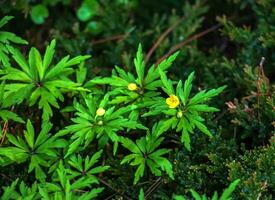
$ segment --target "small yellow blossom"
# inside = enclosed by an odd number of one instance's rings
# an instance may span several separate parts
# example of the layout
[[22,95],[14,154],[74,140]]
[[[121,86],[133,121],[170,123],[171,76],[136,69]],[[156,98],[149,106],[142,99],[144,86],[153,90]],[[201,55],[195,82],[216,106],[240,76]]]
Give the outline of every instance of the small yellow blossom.
[[135,83],[129,83],[128,85],[128,89],[131,91],[137,90],[138,87],[137,86]]
[[180,102],[179,103],[179,98],[178,97],[174,95],[170,95],[166,100],[166,102],[169,106],[169,108],[174,108],[178,106]]
[[103,116],[105,113],[105,109],[103,108],[98,108],[96,112],[96,115],[99,116]]

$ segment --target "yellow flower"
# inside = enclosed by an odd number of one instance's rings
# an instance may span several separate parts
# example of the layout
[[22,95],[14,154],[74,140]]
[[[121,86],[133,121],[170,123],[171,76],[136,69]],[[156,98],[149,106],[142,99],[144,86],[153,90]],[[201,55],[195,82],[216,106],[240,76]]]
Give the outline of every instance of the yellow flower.
[[137,90],[138,87],[137,86],[135,83],[129,83],[128,85],[128,89],[132,91]]
[[99,116],[103,116],[105,113],[105,109],[103,108],[98,108],[96,112],[96,115]]
[[174,108],[178,106],[180,102],[179,103],[179,98],[178,97],[174,95],[170,95],[166,100],[166,102],[169,106],[169,108]]

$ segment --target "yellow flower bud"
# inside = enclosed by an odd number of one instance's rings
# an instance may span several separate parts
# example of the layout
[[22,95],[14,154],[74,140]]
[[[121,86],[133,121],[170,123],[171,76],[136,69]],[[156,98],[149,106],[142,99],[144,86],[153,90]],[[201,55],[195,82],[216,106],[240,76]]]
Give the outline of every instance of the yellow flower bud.
[[100,122],[99,120],[97,124],[101,126],[102,124],[103,126],[103,121],[101,119]]
[[180,103],[179,98],[178,97],[174,95],[170,95],[166,100],[167,105],[168,103],[169,108],[176,108]]
[[130,91],[134,91],[137,90],[138,87],[137,86],[135,83],[130,83],[128,84],[128,88]]
[[180,118],[183,116],[183,112],[182,111],[178,111],[177,113],[177,117]]
[[103,116],[105,113],[105,109],[103,108],[98,108],[96,112],[96,115],[99,116]]

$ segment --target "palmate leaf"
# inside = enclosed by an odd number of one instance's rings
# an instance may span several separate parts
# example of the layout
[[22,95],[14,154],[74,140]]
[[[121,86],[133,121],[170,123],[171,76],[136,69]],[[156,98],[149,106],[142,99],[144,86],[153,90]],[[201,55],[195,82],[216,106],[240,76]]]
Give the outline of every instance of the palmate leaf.
[[28,173],[35,171],[35,175],[37,179],[43,182],[46,176],[44,171],[43,171],[42,167],[49,167],[48,161],[58,157],[57,149],[66,147],[66,141],[50,135],[49,132],[52,126],[50,123],[44,123],[40,132],[36,137],[34,128],[30,121],[28,120],[24,134],[24,138],[20,137],[16,137],[10,134],[7,135],[8,141],[15,146],[1,147],[0,150],[0,155],[6,157],[13,162],[17,162],[19,163],[29,161],[29,166]]
[[172,81],[168,79],[166,75],[160,67],[159,70],[158,69],[160,76],[163,86],[162,89],[169,95],[171,95],[175,93],[174,90],[172,83]]
[[[108,93],[102,98],[99,96],[91,95],[85,95],[83,105],[77,102],[76,102],[74,106],[76,111],[76,117],[71,120],[75,123],[64,128],[67,135],[70,132],[72,141],[67,152],[66,157],[75,152],[80,146],[84,145],[84,148],[88,146],[96,138],[101,147],[105,146],[110,139],[114,144],[114,152],[116,152],[117,145],[119,138],[116,132],[126,129],[146,129],[144,126],[136,121],[127,119],[125,114],[129,113],[138,107],[131,105],[117,109],[113,106],[108,105],[109,97]],[[102,116],[97,115],[97,110],[99,109],[104,110],[104,112]],[[65,132],[63,131],[57,134],[62,134]]]
[[4,104],[7,100],[8,101],[5,97],[4,99],[5,93],[5,81],[3,81],[0,85],[0,119],[1,119],[6,122],[9,120],[12,120],[16,122],[23,123],[24,123],[23,119],[18,116],[17,114],[11,111],[6,108],[5,108]]
[[39,198],[39,194],[37,193],[38,189],[38,185],[36,182],[31,185],[33,186],[29,187],[22,181],[19,185],[18,183],[19,181],[18,177],[16,180],[12,182],[10,186],[6,187],[3,187],[4,192],[2,196],[0,196],[0,198],[1,200],[20,199],[25,199],[27,200],[32,199],[34,200]]
[[[150,108],[149,112],[144,114],[143,116],[157,115],[162,113],[170,117],[160,121],[160,127],[157,133],[160,135],[170,129],[176,129],[176,132],[181,132],[181,141],[188,150],[191,150],[190,139],[189,134],[194,132],[195,127],[202,132],[210,137],[212,136],[211,132],[209,131],[204,122],[204,118],[201,117],[201,113],[206,112],[214,112],[219,111],[219,109],[209,106],[205,103],[222,92],[226,87],[220,87],[216,89],[212,89],[208,91],[204,90],[199,92],[192,97],[190,97],[192,86],[192,82],[194,75],[194,71],[189,75],[183,85],[181,81],[177,82],[176,90],[174,90],[173,82],[167,78],[166,73],[162,69],[158,69],[163,86],[162,88],[165,93],[169,96],[166,100],[164,98],[155,102]],[[170,101],[171,98],[174,98],[175,104],[171,108]]]
[[95,164],[98,163],[99,159],[100,158],[103,151],[104,150],[101,150],[93,154],[91,158],[88,155],[84,160],[79,154],[78,156],[74,155],[71,156],[69,162],[68,160],[68,164],[73,168],[67,170],[68,176],[68,177],[73,178],[86,176],[90,177],[94,177],[95,181],[97,180],[95,176],[96,174],[101,173],[109,169],[109,166],[100,166],[94,167]]
[[124,137],[120,137],[120,141],[122,146],[128,149],[131,153],[123,158],[120,164],[124,164],[128,163],[133,166],[138,166],[135,173],[134,184],[136,184],[144,174],[146,167],[148,167],[153,174],[157,176],[161,176],[161,171],[165,171],[171,179],[174,179],[172,168],[172,166],[169,160],[163,157],[163,155],[169,153],[170,150],[162,148],[163,149],[157,149],[160,145],[164,138],[159,137],[157,134],[159,126],[158,124],[155,124],[151,134],[147,133],[146,137],[142,137],[134,142],[128,138]]
[[[66,199],[70,200],[79,199],[83,199],[88,200],[93,199],[98,196],[98,194],[102,192],[104,188],[92,188],[92,184],[97,184],[97,181],[92,177],[83,177],[75,179],[70,179],[67,173],[67,169],[63,166],[62,162],[59,162],[59,164],[55,174],[52,177],[52,181],[50,182],[43,183],[39,185],[39,193],[43,198],[44,199]],[[81,190],[83,192],[77,192]]]
[[136,69],[137,75],[138,76],[137,80],[136,80],[139,85],[142,85],[143,77],[144,79],[145,64],[142,51],[142,47],[140,43],[138,49],[136,56],[136,58],[134,60],[134,64]]
[[[28,42],[19,37],[14,34],[10,32],[2,31],[0,31],[0,69],[2,64],[5,67],[9,67],[10,65],[10,60],[8,56],[9,52],[8,48],[12,43],[17,44],[28,44]],[[8,23],[14,17],[10,16],[4,16],[0,21],[0,28],[2,29],[4,25]]]
[[135,112],[137,118],[140,110],[149,106],[153,104],[153,100],[157,100],[160,93],[156,90],[163,85],[162,84],[159,73],[158,72],[158,68],[166,72],[167,69],[171,66],[173,62],[176,58],[179,52],[177,52],[161,62],[157,67],[153,65],[146,71],[145,63],[141,45],[139,45],[134,62],[135,69],[135,73],[127,72],[123,69],[117,66],[115,68],[112,72],[112,77],[97,77],[87,83],[86,86],[92,86],[95,84],[108,84],[114,87],[111,93],[111,104],[134,104],[138,106],[137,112]]
[[46,47],[45,55],[42,57],[36,48],[31,48],[28,56],[28,60],[26,60],[19,50],[12,47],[8,47],[12,56],[19,68],[9,67],[4,70],[0,79],[7,81],[6,90],[6,96],[10,100],[5,102],[5,106],[21,103],[23,100],[27,100],[30,106],[38,103],[39,109],[42,109],[42,119],[45,121],[49,120],[52,115],[52,107],[60,108],[59,107],[58,101],[64,101],[64,93],[75,91],[88,91],[81,87],[81,83],[75,83],[67,77],[74,72],[72,66],[79,64],[91,56],[78,56],[71,59],[67,56],[60,60],[57,64],[53,64],[53,59],[55,51],[56,41],[52,40],[50,44]]

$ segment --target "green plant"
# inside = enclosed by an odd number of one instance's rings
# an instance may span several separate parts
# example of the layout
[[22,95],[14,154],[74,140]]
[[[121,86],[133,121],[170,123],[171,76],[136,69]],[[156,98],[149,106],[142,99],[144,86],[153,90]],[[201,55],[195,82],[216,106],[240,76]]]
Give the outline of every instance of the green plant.
[[[0,31],[0,65],[3,65],[3,67],[9,67],[10,65],[10,60],[8,56],[9,52],[8,46],[9,47],[13,44],[11,43],[18,44],[28,44],[28,42],[20,37],[17,36],[13,33],[5,31]],[[4,16],[0,21],[0,28],[1,28],[9,22],[9,21],[14,18],[11,16]],[[0,70],[2,68],[1,66]]]
[[14,67],[8,67],[1,71],[1,79],[7,81],[6,87],[5,98],[10,99],[3,104],[7,106],[20,103],[26,99],[31,106],[38,102],[38,107],[43,110],[42,119],[47,121],[53,115],[51,106],[59,108],[57,100],[64,101],[63,93],[70,91],[85,90],[84,88],[79,87],[79,84],[75,83],[69,79],[69,75],[74,72],[72,66],[76,65],[89,58],[91,56],[80,56],[70,59],[68,55],[56,64],[52,64],[56,43],[54,39],[47,48],[44,57],[42,58],[40,52],[35,48],[31,48],[27,62],[20,51],[11,47],[8,48],[19,67],[19,69]]
[[103,151],[104,150],[101,150],[97,152],[90,158],[88,155],[84,160],[81,155],[75,156],[77,155],[72,155],[69,160],[68,163],[72,168],[67,170],[67,174],[69,174],[70,179],[76,178],[77,177],[79,178],[85,176],[91,178],[89,179],[93,178],[96,180],[95,174],[101,173],[105,171],[111,167],[109,166],[100,166],[94,167],[94,166],[99,160]]
[[20,163],[28,161],[29,163],[28,174],[34,170],[35,170],[35,175],[38,180],[42,182],[45,181],[46,175],[42,167],[50,167],[50,161],[58,157],[57,148],[63,148],[67,145],[65,140],[49,134],[49,132],[52,128],[52,124],[48,123],[42,124],[42,128],[40,132],[35,139],[35,131],[33,126],[29,120],[26,125],[26,129],[24,132],[24,138],[20,137],[16,137],[10,134],[7,135],[8,140],[13,146],[4,147],[0,147],[0,155],[9,159],[0,165],[5,165],[13,163]]
[[161,143],[164,139],[164,137],[159,137],[158,134],[159,129],[159,125],[155,124],[152,129],[152,133],[147,133],[146,137],[142,137],[135,142],[135,143],[131,140],[125,137],[121,137],[120,141],[122,145],[132,153],[126,156],[125,156],[121,162],[121,164],[128,163],[133,166],[138,166],[137,171],[136,169],[134,183],[135,185],[144,174],[145,168],[148,167],[153,174],[157,176],[161,176],[161,170],[167,173],[171,179],[174,179],[172,165],[169,160],[162,156],[170,152],[170,150],[165,148],[158,149]]
[[[90,187],[98,181],[92,177],[82,177],[76,180],[72,181],[72,179],[68,178],[66,171],[64,167],[61,162],[60,162],[59,166],[56,171],[57,175],[56,179],[55,179],[51,182],[46,183],[40,187],[39,188],[39,192],[44,199],[69,199],[67,200],[82,199],[87,200],[94,199],[98,194],[102,192],[104,188],[99,188],[93,189]],[[84,188],[88,188],[91,190],[82,192],[78,191]]]
[[57,134],[62,135],[70,133],[72,134],[71,138],[73,142],[69,146],[66,156],[71,154],[78,150],[80,145],[84,144],[84,149],[95,139],[97,139],[100,146],[102,148],[108,143],[109,139],[114,143],[114,155],[117,150],[119,139],[117,132],[126,128],[131,129],[141,128],[142,129],[146,129],[143,125],[138,123],[134,120],[129,120],[123,117],[124,114],[131,111],[137,106],[131,105],[117,109],[113,106],[111,107],[107,104],[109,100],[109,94],[106,94],[100,102],[99,96],[87,95],[84,99],[84,106],[79,103],[75,103],[76,115],[77,117],[71,120],[75,123],[68,126],[63,130],[62,130]]
[[0,118],[5,122],[9,121],[7,120],[12,120],[16,122],[24,123],[23,119],[17,115],[17,114],[13,112],[8,110],[4,105],[7,100],[7,99],[4,98],[5,88],[5,82],[2,82],[0,86]]
[[[26,186],[25,182],[21,182],[19,186],[19,192],[16,188],[18,183],[18,179],[11,183],[11,185],[7,187],[4,187],[4,192],[0,199],[6,200],[13,199],[44,199],[51,200],[56,199],[60,200],[65,199],[72,200],[77,199],[90,200],[96,198],[103,190],[103,188],[91,188],[91,185],[97,181],[91,177],[84,178],[80,178],[72,183],[71,179],[69,179],[66,173],[66,170],[60,162],[56,172],[57,177],[52,177],[52,182],[38,183],[33,183],[31,187]],[[90,191],[83,191],[79,191],[84,188],[90,188]]]
[[211,137],[212,135],[211,133],[203,123],[204,119],[200,115],[200,113],[205,112],[214,112],[219,110],[213,107],[209,107],[205,102],[216,96],[223,91],[225,87],[221,87],[217,89],[213,89],[206,92],[206,90],[202,90],[191,98],[190,99],[190,94],[192,87],[192,82],[194,74],[195,73],[191,73],[188,77],[183,86],[181,81],[177,82],[176,92],[173,86],[173,82],[167,78],[166,74],[160,69],[159,70],[160,75],[163,85],[162,89],[169,97],[165,99],[163,98],[157,101],[152,105],[150,109],[151,111],[142,115],[145,116],[155,115],[163,113],[170,118],[168,119],[162,120],[159,135],[171,128],[174,129],[176,128],[176,132],[182,131],[181,140],[184,144],[187,149],[190,150],[190,138],[189,133],[193,133],[195,128],[197,128],[201,131],[207,135]]
[[[146,107],[152,105],[154,99],[158,100],[159,95],[160,93],[156,90],[162,86],[159,76],[158,69],[161,69],[166,72],[176,58],[179,52],[172,55],[168,58],[163,61],[157,66],[153,65],[146,71],[143,53],[141,44],[140,44],[134,60],[135,71],[136,77],[132,72],[127,72],[118,66],[117,65],[113,71],[112,76],[103,78],[101,77],[97,77],[88,82],[87,85],[100,84],[109,84],[114,88],[110,94],[115,97],[109,103],[114,104],[122,103],[126,104],[130,103],[136,105],[139,110]],[[133,113],[134,116],[137,117],[138,113]]]
[[[274,144],[274,68],[274,2],[270,0],[185,1],[175,0],[151,1],[123,0],[85,0],[81,1],[59,0],[44,1],[13,0],[12,2],[0,1],[0,12],[3,16],[12,14],[17,18],[0,28],[21,36],[30,42],[29,47],[9,40],[1,46],[5,56],[0,55],[0,73],[0,127],[0,186],[0,199],[141,199],[171,200],[174,193],[189,199],[207,199],[215,194],[222,194],[229,181],[241,180],[230,199],[274,199]],[[93,54],[92,62],[86,62],[88,56],[61,71],[49,80],[44,78],[41,85],[41,64],[49,51],[44,46],[51,38],[56,38],[58,48],[51,42],[47,47],[55,51],[51,63],[45,71],[45,76],[62,61],[67,64],[71,59],[65,60],[64,55],[76,56]],[[40,146],[31,148],[27,139],[32,137],[35,143],[42,133],[40,126],[47,126],[51,121],[52,127],[45,140],[45,154],[36,153]],[[36,77],[30,77],[18,63],[23,61]],[[44,160],[37,164],[31,160],[35,155]],[[28,129],[31,120],[34,131],[33,138]],[[11,141],[27,146],[23,150]],[[143,44],[142,48],[135,49],[139,42]],[[33,45],[40,51],[29,50]],[[35,171],[40,167],[44,175]],[[27,121],[25,134],[23,121]],[[34,169],[28,172],[31,165],[35,165]],[[9,148],[16,151],[13,155]],[[51,144],[60,145],[54,148]],[[226,90],[221,86],[226,84]]]
[[40,199],[37,197],[39,197],[37,193],[38,189],[38,187],[37,183],[35,183],[30,187],[28,187],[22,180],[21,183],[19,185],[19,190],[20,191],[16,190],[16,186],[18,186],[19,179],[16,179],[16,180],[12,182],[10,186],[4,187],[4,192],[2,196],[1,195],[1,199],[5,200],[14,199]]
[[33,7],[32,8],[30,14],[32,21],[37,24],[43,24],[45,20],[45,18],[46,18],[49,16],[49,12],[46,6],[42,4],[39,4]]

